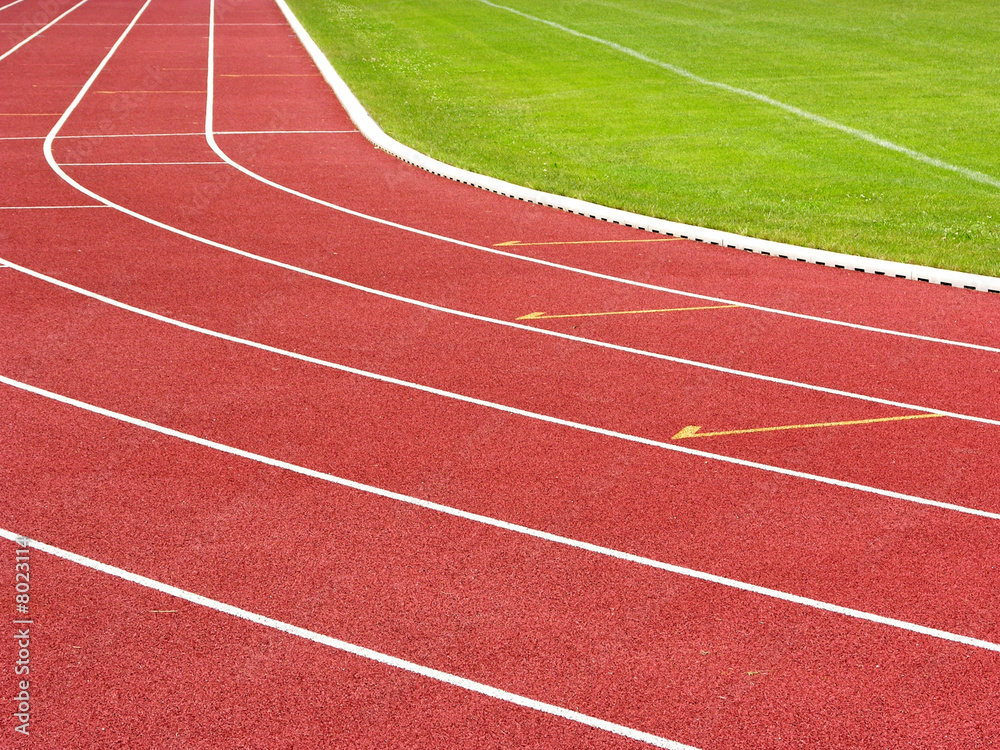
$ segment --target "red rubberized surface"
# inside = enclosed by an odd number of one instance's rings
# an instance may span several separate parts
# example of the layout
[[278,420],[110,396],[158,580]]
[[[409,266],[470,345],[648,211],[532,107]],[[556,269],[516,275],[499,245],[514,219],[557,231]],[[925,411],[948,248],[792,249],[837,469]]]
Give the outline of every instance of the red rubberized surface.
[[[214,131],[224,153],[264,178],[338,206],[403,225],[387,226],[284,192],[222,162],[205,137],[209,0],[152,0],[58,133],[51,154],[70,178],[118,209],[74,188],[45,160],[44,139],[142,7],[140,0],[93,0],[1,62],[0,260],[160,316],[281,350],[267,351],[143,316],[9,267],[0,267],[0,376],[219,444],[519,527],[502,528],[250,460],[0,383],[0,504],[3,529],[225,604],[515,694],[698,748],[992,748],[999,740],[1000,637],[998,443],[1000,353],[738,307],[675,311],[714,303],[486,252],[498,250],[658,286],[855,324],[999,348],[1000,300],[990,295],[840,271],[662,237],[504,198],[415,169],[372,147],[357,130],[269,0],[221,1],[214,12]],[[394,668],[150,589],[35,549],[31,553],[31,719],[28,737],[5,715],[1,748],[638,747],[639,741]],[[520,527],[959,636],[956,641],[734,588],[520,533]],[[0,54],[73,4],[27,0],[0,14]],[[393,384],[282,354],[290,352],[404,381]],[[4,691],[16,696],[14,639],[6,639]],[[916,415],[950,411],[947,416],[822,427],[804,426]],[[781,426],[797,428],[676,439],[690,425],[712,434]],[[532,314],[629,314],[516,320]],[[4,556],[13,582],[15,544],[3,541]]]

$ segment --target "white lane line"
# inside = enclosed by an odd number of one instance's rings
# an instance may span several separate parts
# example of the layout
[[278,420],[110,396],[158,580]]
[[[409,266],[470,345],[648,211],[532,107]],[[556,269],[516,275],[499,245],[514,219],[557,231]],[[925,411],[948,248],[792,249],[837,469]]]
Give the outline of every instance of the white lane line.
[[53,169],[68,183],[90,197],[133,217],[183,237],[253,260],[359,291],[438,312],[574,342],[627,353],[731,375],[884,405],[902,409],[948,416],[958,419],[1000,427],[1000,420],[948,411],[819,386],[647,351],[522,324],[488,317],[436,305],[371,288],[261,256],[196,235],[156,220],[119,205],[84,187],[67,175],[51,157],[50,143],[47,140],[45,153]]
[[[43,151],[50,166],[65,182],[84,194],[127,215],[182,237],[256,261],[355,290],[434,311],[569,341],[656,359],[735,376],[772,383],[915,411],[940,414],[964,420],[1000,426],[1000,420],[958,413],[839,390],[642,350],[514,322],[497,319],[453,309],[378,290],[255,254],[194,234],[144,215],[114,202],[85,187],[67,174],[55,160],[51,152],[54,139],[119,47],[130,29],[130,25],[102,61],[46,137]],[[214,143],[211,133],[212,99],[209,95],[206,116],[206,130],[210,144]],[[214,68],[213,55],[209,55],[209,69]],[[208,85],[211,91],[213,78],[209,76]],[[210,41],[214,32],[214,26],[210,25]]]
[[18,4],[24,0],[14,0],[14,1],[2,6],[0,6],[0,11],[2,11],[14,6]]
[[333,362],[234,336],[164,316],[93,292],[0,258],[11,269],[41,281],[138,315],[192,332],[357,376],[517,416],[655,448],[818,483],[994,520],[1000,520],[1000,514],[966,506],[938,501],[838,479],[696,449],[670,442],[666,442],[560,418],[425,385]]
[[94,208],[105,209],[109,207],[100,203],[96,205],[58,205],[36,206],[0,206],[0,210],[38,210],[61,209],[89,209]]
[[0,375],[0,383],[58,402],[171,437],[253,461],[356,490],[519,534],[699,580],[811,608],[990,651],[1000,652],[1000,644],[846,607],[675,565],[516,524],[376,487],[247,451],[132,417],[52,392]]
[[[613,276],[471,243],[422,230],[355,211],[295,190],[267,179],[232,160],[219,150],[219,155],[244,173],[275,188],[341,212],[387,226],[476,250],[605,280],[677,295],[729,305],[737,305],[761,312],[892,336],[996,353],[1000,353],[1000,347],[977,344],[938,337],[928,336],[789,311],[720,297],[705,295]],[[278,0],[279,6],[291,22],[296,19],[283,0]],[[350,94],[349,90],[340,92],[334,85],[335,94],[342,100],[345,93]],[[316,53],[323,61],[322,54],[317,48]],[[534,201],[546,205],[546,201]]]
[[[600,730],[670,750],[698,750],[691,746],[530,698],[411,662],[282,622],[125,571],[46,544],[32,541],[33,546],[47,553],[123,579],[221,612],[325,645],[371,660],[490,697],[585,725]],[[110,51],[104,61],[88,82],[89,86],[148,7],[151,0],[146,1]],[[26,538],[1,528],[0,535],[23,544]],[[3,382],[11,386],[11,381],[0,376]],[[47,138],[46,146],[51,148],[51,141]]]
[[902,409],[937,414],[1000,427],[1000,420],[959,413],[871,396],[730,368],[563,333],[556,331],[493,318],[437,305],[368,287],[248,252],[186,231],[126,208],[85,187],[67,174],[55,160],[51,150],[54,137],[87,90],[86,85],[47,137],[43,151],[50,166],[63,180],[84,194],[127,215],[182,237],[256,261],[365,293],[407,304],[468,319],[574,342],[730,375],[869,402]]
[[62,166],[159,166],[182,165],[224,165],[226,162],[218,161],[194,161],[190,162],[114,162],[92,163],[77,163],[67,162],[62,164]]
[[1000,188],[1000,180],[990,175],[944,161],[890,141],[865,131],[845,125],[825,117],[752,91],[704,78],[683,68],[657,60],[635,50],[608,40],[580,32],[557,23],[528,14],[512,8],[484,0],[477,0],[482,4],[505,11],[529,20],[546,25],[571,35],[597,43],[700,84],[763,103],[817,124],[891,151],[902,154],[916,161],[956,173],[970,180]]
[[67,10],[47,24],[2,54],[0,54],[0,61],[5,59],[27,43],[43,33],[57,23],[63,18],[68,15],[87,2],[89,0],[79,0],[81,1]]
[[514,693],[409,661],[381,652],[284,622],[109,565],[15,533],[5,529],[0,529],[0,537],[82,566],[212,610],[345,652],[349,654],[495,699],[551,715],[556,717],[668,750],[698,750],[692,747],[648,733]]

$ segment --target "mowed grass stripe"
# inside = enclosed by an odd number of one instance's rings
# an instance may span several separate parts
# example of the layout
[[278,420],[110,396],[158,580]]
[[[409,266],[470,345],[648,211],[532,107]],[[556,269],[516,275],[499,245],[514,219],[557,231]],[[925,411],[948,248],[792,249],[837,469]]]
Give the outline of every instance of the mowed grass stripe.
[[[398,0],[385,2],[293,0],[289,3],[375,118],[394,137],[441,160],[532,187],[674,220],[813,247],[1000,276],[1000,191],[733,93],[705,86],[615,50],[475,1]],[[687,5],[649,0],[606,0],[602,2],[510,0],[505,5],[623,46],[708,79],[750,90],[953,164],[989,175],[1000,175],[1000,68],[996,62],[1000,39],[986,2],[897,3],[870,7],[864,3],[748,0],[735,9],[722,2]]]
[[584,34],[568,27],[518,11],[509,7],[484,0],[476,0],[488,6],[513,13],[529,20],[547,25],[558,30],[605,46],[701,84],[776,107],[794,115],[884,148],[900,153],[924,163],[961,174],[968,178],[1000,189],[1000,179],[934,158],[866,132],[853,128],[755,92],[706,79],[682,68],[651,58],[637,51],[610,41]]

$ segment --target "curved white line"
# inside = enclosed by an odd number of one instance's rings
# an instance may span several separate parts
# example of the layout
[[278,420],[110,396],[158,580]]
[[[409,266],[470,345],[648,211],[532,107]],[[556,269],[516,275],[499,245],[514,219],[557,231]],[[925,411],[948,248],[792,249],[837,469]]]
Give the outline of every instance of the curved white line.
[[[390,492],[216,443],[97,407],[1,376],[0,381],[4,384],[92,412],[207,447],[334,483],[553,542],[665,570],[689,577],[906,630],[983,649],[1000,652],[998,644],[822,602],[688,569],[558,536]],[[689,746],[559,707],[547,704],[397,658],[294,626],[137,575],[43,543],[32,542],[36,547],[49,554],[216,610],[370,659],[466,689],[671,750],[692,750]],[[58,174],[86,194],[90,193],[72,181],[58,167],[51,155],[52,141],[88,89],[149,5],[151,0],[145,3],[45,140],[45,158]],[[157,223],[92,194],[100,202],[152,223]],[[0,536],[24,544],[30,540],[0,528]],[[164,226],[180,235],[186,233]]]
[[1000,652],[999,644],[809,598],[652,559],[531,528],[376,487],[240,449],[112,411],[0,375],[0,383],[93,413],[218,451],[338,485],[519,534],[699,580],[812,608],[991,651]]
[[6,58],[57,23],[62,19],[87,2],[89,0],[82,0],[44,26],[20,42],[4,53],[0,55],[0,62]]
[[50,167],[66,182],[82,193],[129,216],[182,237],[253,260],[355,290],[430,310],[555,338],[736,376],[910,410],[931,413],[1000,427],[1000,420],[970,415],[880,398],[751,372],[634,348],[498,319],[454,309],[375,289],[252,253],[194,234],[139,213],[114,202],[85,187],[68,175],[55,160],[52,154],[52,144],[57,134],[115,51],[116,45],[108,54],[46,138],[43,150]]
[[0,537],[82,566],[168,595],[212,610],[267,627],[397,669],[412,673],[495,699],[544,713],[668,750],[698,750],[691,746],[534,699],[426,666],[284,622],[109,565],[15,533],[5,529],[0,529]]
[[[50,554],[221,612],[325,645],[368,659],[481,694],[608,732],[669,750],[698,750],[690,746],[564,708],[539,701],[414,663],[285,623],[165,584],[41,543],[30,540],[35,547]],[[149,5],[152,0],[147,0],[112,48],[68,110],[64,113],[55,129],[46,140],[46,157],[51,159],[51,137],[58,130]],[[0,528],[0,536],[23,544],[29,539]],[[0,380],[11,386],[15,382],[0,376]],[[82,0],[71,11],[88,0]]]
[[147,318],[218,339],[361,377],[513,415],[629,442],[697,457],[857,491],[994,520],[1000,520],[1000,514],[960,505],[938,501],[838,479],[696,449],[526,410],[333,362],[234,336],[164,316],[93,292],[0,258],[0,264],[38,280]]
[[45,154],[51,166],[66,182],[90,197],[135,218],[183,237],[254,260],[359,291],[430,310],[570,341],[736,376],[903,409],[929,413],[1000,427],[1000,420],[917,405],[800,382],[629,347],[480,315],[433,304],[368,287],[248,252],[186,231],[151,218],[115,203],[81,185],[66,174],[52,157],[50,139],[60,126],[58,122],[45,144]]
[[[210,22],[206,122],[206,137],[209,145],[218,156],[240,171],[258,181],[297,197],[352,216],[396,229],[482,252],[621,284],[712,302],[735,305],[761,312],[881,334],[996,353],[1000,353],[1000,347],[996,347],[916,334],[805,314],[713,296],[706,295],[637,281],[522,255],[453,238],[353,210],[285,186],[256,173],[232,159],[218,146],[213,133],[214,83],[214,26]],[[343,100],[343,93],[335,88],[335,93]]]
[[453,309],[375,289],[251,253],[186,231],[159,221],[122,206],[86,188],[67,174],[55,160],[52,154],[52,145],[58,133],[116,51],[133,25],[133,21],[102,61],[46,137],[43,148],[44,155],[51,168],[66,182],[82,193],[101,203],[142,221],[188,239],[270,265],[366,293],[427,309],[469,319],[575,342],[731,375],[869,402],[909,410],[931,413],[1000,427],[1000,420],[958,413],[809,384],[662,354],[497,319]]

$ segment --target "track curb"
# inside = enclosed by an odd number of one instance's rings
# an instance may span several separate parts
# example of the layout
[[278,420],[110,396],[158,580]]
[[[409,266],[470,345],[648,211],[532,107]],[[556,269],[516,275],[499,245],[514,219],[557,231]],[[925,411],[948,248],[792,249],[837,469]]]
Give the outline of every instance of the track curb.
[[1000,278],[851,255],[760,239],[646,216],[529,188],[446,164],[399,142],[387,135],[370,115],[340,76],[284,0],[275,0],[280,10],[361,133],[374,145],[407,163],[437,175],[512,198],[646,231],[764,255],[854,271],[1000,294]]

